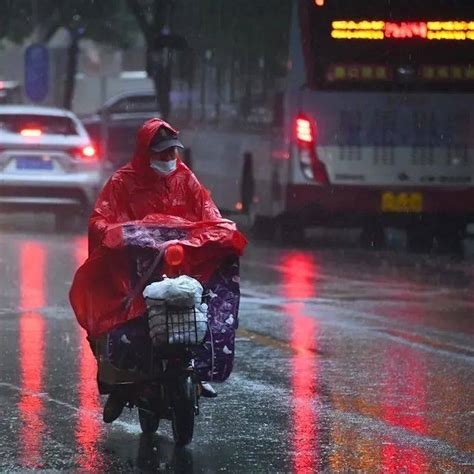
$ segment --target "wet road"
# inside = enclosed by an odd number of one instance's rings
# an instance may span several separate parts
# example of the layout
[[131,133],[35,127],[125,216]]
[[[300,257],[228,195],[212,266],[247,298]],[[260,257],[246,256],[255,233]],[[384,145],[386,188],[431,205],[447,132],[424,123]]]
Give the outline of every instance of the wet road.
[[203,401],[193,443],[186,449],[174,449],[169,422],[162,422],[158,436],[142,437],[135,412],[127,413],[110,426],[101,422],[101,402],[95,387],[95,361],[67,303],[67,294],[74,271],[86,256],[85,236],[56,236],[47,222],[21,228],[2,225],[0,236],[2,283],[0,302],[0,407],[0,472],[25,469],[81,470],[91,472],[288,472],[305,473],[321,471],[402,472],[473,472],[474,365],[473,324],[474,257],[472,252],[463,260],[440,256],[413,256],[396,247],[382,253],[354,249],[349,238],[317,237],[298,250],[259,242],[252,243],[242,263],[242,302],[236,368],[229,381],[219,387],[219,398]]

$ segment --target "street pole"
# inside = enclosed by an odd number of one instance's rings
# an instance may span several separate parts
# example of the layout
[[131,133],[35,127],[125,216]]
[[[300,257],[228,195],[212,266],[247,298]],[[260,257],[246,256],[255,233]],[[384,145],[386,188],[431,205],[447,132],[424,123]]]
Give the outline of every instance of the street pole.
[[[102,107],[100,117],[100,128],[101,144],[100,144],[102,156],[102,161],[104,162],[109,159],[108,152],[108,134],[107,113],[104,107]],[[100,87],[101,103],[102,105],[106,102],[107,98],[107,77],[103,70],[100,77]]]

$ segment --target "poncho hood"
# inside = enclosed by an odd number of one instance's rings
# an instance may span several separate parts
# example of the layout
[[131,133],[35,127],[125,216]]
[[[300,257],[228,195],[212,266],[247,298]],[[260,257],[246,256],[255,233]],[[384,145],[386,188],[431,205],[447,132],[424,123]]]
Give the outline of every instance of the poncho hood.
[[149,176],[150,174],[150,155],[149,150],[152,139],[161,127],[164,127],[178,136],[178,131],[165,121],[157,118],[152,118],[144,123],[138,132],[135,150],[131,163],[131,167],[139,174]]

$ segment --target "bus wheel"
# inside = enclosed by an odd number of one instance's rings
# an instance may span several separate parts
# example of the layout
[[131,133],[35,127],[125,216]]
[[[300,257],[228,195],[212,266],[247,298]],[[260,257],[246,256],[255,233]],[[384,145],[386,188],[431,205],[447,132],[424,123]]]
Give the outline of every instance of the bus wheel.
[[386,244],[386,236],[384,228],[382,224],[376,220],[371,220],[366,222],[365,222],[362,228],[359,239],[361,246],[368,249],[379,249],[383,248]]
[[285,218],[279,220],[276,224],[275,235],[275,240],[280,244],[284,244],[299,245],[304,243],[305,239],[305,228],[298,220],[294,219],[283,219]]
[[254,219],[251,231],[254,237],[258,239],[268,240],[272,240],[274,238],[276,230],[276,223],[274,218],[267,217],[261,216],[255,216]]
[[424,225],[422,222],[410,225],[406,230],[407,238],[407,247],[408,251],[418,253],[426,252],[430,252],[433,248],[434,236],[432,229],[428,226]]
[[459,254],[463,252],[463,241],[466,231],[466,226],[464,223],[444,221],[438,226],[435,235],[436,247],[439,252],[451,254]]
[[253,155],[249,152],[245,152],[243,158],[243,164],[241,180],[241,192],[242,212],[248,215],[251,211],[251,208],[254,200],[255,188],[255,182],[253,170]]

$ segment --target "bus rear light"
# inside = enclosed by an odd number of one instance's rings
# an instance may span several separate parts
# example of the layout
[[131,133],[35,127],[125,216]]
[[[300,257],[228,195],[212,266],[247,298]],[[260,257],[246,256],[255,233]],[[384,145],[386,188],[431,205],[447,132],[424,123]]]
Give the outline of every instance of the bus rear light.
[[329,184],[329,179],[326,167],[324,163],[319,160],[315,160],[314,164],[313,162],[313,167],[314,179],[317,183],[322,184]]
[[327,171],[324,163],[318,159],[315,140],[316,136],[315,132],[316,128],[314,122],[305,116],[298,116],[296,120],[296,128],[297,150],[298,158],[302,172],[307,179],[315,181],[320,184],[325,184],[329,183]]
[[303,174],[307,179],[315,181],[320,184],[328,184],[329,180],[325,164],[317,158],[316,151],[311,147],[298,147],[297,151],[301,169]]
[[314,130],[311,121],[304,117],[298,117],[296,120],[296,139],[304,143],[314,143]]

